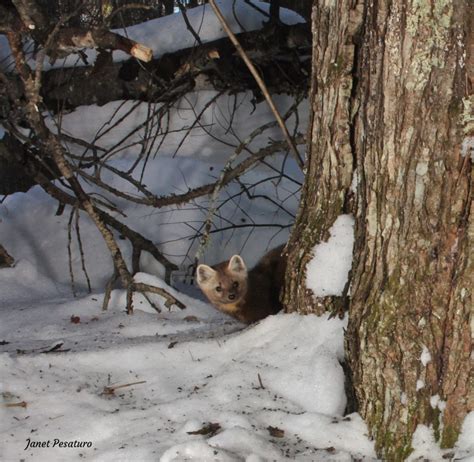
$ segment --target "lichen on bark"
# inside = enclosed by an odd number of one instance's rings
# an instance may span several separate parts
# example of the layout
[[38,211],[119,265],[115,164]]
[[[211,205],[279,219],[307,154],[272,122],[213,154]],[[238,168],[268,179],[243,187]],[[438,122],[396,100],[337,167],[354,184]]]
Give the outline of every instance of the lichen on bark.
[[[461,154],[463,127],[458,118],[452,119],[451,108],[460,106],[465,95],[468,78],[460,57],[466,48],[459,38],[466,40],[468,9],[467,3],[444,0],[435,4],[417,1],[410,3],[401,0],[393,2],[380,2],[376,8],[368,4],[364,30],[369,31],[362,44],[356,98],[360,103],[355,122],[355,152],[358,168],[364,173],[365,187],[359,188],[357,199],[357,224],[364,229],[356,245],[347,344],[361,414],[367,421],[379,455],[389,460],[402,460],[410,451],[412,435],[419,423],[431,426],[443,444],[453,444],[469,406],[469,377],[472,372],[469,356],[471,345],[470,330],[465,321],[470,318],[471,294],[461,301],[458,294],[465,288],[467,279],[472,278],[472,242],[468,230],[471,221],[472,181],[470,167]],[[418,358],[423,345],[428,348],[433,360],[424,366]],[[431,405],[430,397],[438,394],[445,403],[443,411]]]
[[[358,177],[354,211],[356,218],[354,260],[351,274],[351,295],[346,348],[361,415],[366,420],[379,456],[386,460],[403,460],[411,453],[412,435],[420,423],[431,427],[442,445],[452,446],[457,438],[464,416],[474,405],[471,358],[472,280],[473,273],[472,162],[461,150],[470,114],[466,114],[466,99],[472,80],[472,55],[472,4],[463,0],[442,0],[438,2],[383,0],[376,3],[340,1],[315,3],[313,13],[313,51],[312,116],[309,131],[307,173],[296,223],[288,245],[289,262],[284,301],[288,309],[305,313],[322,311],[331,304],[325,299],[314,300],[305,288],[305,270],[314,246],[323,239],[339,214],[352,209],[350,182],[356,168]],[[430,361],[420,360],[424,351],[429,351]]]

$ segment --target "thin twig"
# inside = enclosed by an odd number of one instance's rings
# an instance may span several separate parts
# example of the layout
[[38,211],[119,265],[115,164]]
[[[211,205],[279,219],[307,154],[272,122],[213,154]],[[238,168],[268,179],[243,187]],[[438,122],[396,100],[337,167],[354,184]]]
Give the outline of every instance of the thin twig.
[[243,49],[235,35],[230,28],[226,20],[217,6],[214,0],[208,0],[211,6],[226,32],[250,71],[254,77],[267,102],[275,116],[287,142],[301,168],[303,168],[304,163],[291,137],[285,124],[276,107],[266,86],[255,67],[244,50]]
[[198,44],[201,46],[203,45],[201,40],[199,36],[192,26],[191,25],[187,16],[186,10],[185,6],[179,1],[177,2],[178,8],[179,8],[184,20],[187,27],[187,28],[193,36]]
[[12,403],[3,403],[3,406],[9,408],[15,407],[19,407],[26,408],[27,406],[27,402],[23,401],[22,402]]
[[88,292],[90,293],[92,292],[90,279],[87,270],[85,262],[85,258],[83,246],[80,232],[79,221],[79,217],[80,213],[78,207],[75,212],[76,218],[75,224],[76,228],[76,236],[78,243],[79,250],[80,254],[81,262],[82,269],[85,276],[88,288]]
[[75,298],[77,295],[75,285],[73,266],[72,259],[72,223],[75,211],[77,210],[75,205],[71,210],[68,222],[67,231],[68,229],[67,236],[68,237],[67,244],[68,260],[69,272],[71,284],[73,295]]
[[106,17],[104,23],[107,28],[109,28],[113,18],[115,16],[123,11],[131,9],[139,9],[154,10],[156,9],[152,6],[136,3],[130,3],[132,4],[123,5],[120,7],[114,10],[110,15]]
[[112,276],[110,279],[107,283],[105,289],[104,297],[102,305],[102,311],[106,311],[108,309],[108,305],[110,300],[111,294],[112,289],[114,284],[117,280],[119,276],[117,271],[114,267],[114,271]]
[[103,390],[102,394],[108,395],[112,395],[114,394],[116,390],[123,388],[128,387],[135,385],[146,383],[146,381],[136,381],[138,382],[134,382],[121,385],[113,386],[105,386]]

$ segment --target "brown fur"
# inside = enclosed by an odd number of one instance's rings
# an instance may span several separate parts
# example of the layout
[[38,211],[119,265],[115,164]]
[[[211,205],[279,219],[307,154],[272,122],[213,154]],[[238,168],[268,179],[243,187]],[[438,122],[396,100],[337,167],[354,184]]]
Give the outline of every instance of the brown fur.
[[[201,289],[212,304],[218,309],[232,316],[242,322],[249,324],[264,318],[269,315],[277,313],[282,307],[279,298],[286,267],[286,257],[281,255],[284,246],[282,245],[266,253],[252,270],[247,271],[245,264],[240,256],[234,255],[231,259],[210,267],[206,265],[199,265],[197,271],[197,280]],[[219,287],[219,292],[215,289]]]

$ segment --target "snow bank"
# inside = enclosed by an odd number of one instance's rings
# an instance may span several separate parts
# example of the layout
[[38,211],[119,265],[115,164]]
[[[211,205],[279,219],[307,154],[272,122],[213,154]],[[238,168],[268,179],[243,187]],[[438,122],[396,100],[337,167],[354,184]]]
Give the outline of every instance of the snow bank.
[[[342,417],[345,400],[341,367],[338,361],[343,355],[343,321],[312,316],[276,315],[243,330],[242,325],[221,314],[208,305],[174,292],[187,306],[186,310],[165,309],[160,313],[152,312],[140,295],[135,298],[135,315],[127,316],[123,311],[124,291],[113,291],[110,311],[100,311],[101,298],[95,295],[72,301],[38,301],[35,305],[25,304],[20,308],[3,305],[0,329],[0,366],[2,373],[1,391],[4,403],[26,402],[28,407],[1,407],[0,430],[4,436],[2,459],[63,460],[66,449],[31,447],[25,451],[28,437],[32,441],[92,442],[92,448],[67,448],[67,458],[82,457],[88,460],[182,460],[186,456],[199,460],[281,460],[286,456],[294,460],[328,460],[325,448],[331,447],[336,461],[354,455],[373,457],[373,448],[364,435],[365,429],[358,416]],[[217,424],[215,434],[195,434],[209,423]],[[156,278],[145,274],[136,275],[138,281],[160,284]],[[104,393],[104,386],[128,385],[110,394]],[[56,353],[42,354],[56,345],[61,345]],[[270,427],[277,429],[277,436],[271,436]],[[80,317],[77,322],[70,322],[73,315]]]
[[70,287],[56,283],[51,279],[39,272],[37,267],[32,264],[29,260],[24,259],[16,262],[14,267],[1,269],[0,286],[0,295],[1,293],[0,307],[4,304],[8,304],[12,305],[24,303],[32,300],[36,301],[53,297],[70,295]]

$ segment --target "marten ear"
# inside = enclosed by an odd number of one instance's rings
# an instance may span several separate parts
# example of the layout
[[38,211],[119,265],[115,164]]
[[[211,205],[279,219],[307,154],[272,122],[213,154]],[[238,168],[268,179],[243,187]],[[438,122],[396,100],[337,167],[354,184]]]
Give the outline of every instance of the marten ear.
[[197,268],[197,280],[199,285],[204,284],[204,285],[210,281],[214,276],[216,272],[215,270],[208,266],[203,264],[200,264]]
[[242,258],[238,255],[234,255],[229,261],[228,268],[229,271],[236,273],[247,273],[247,269],[245,264]]

